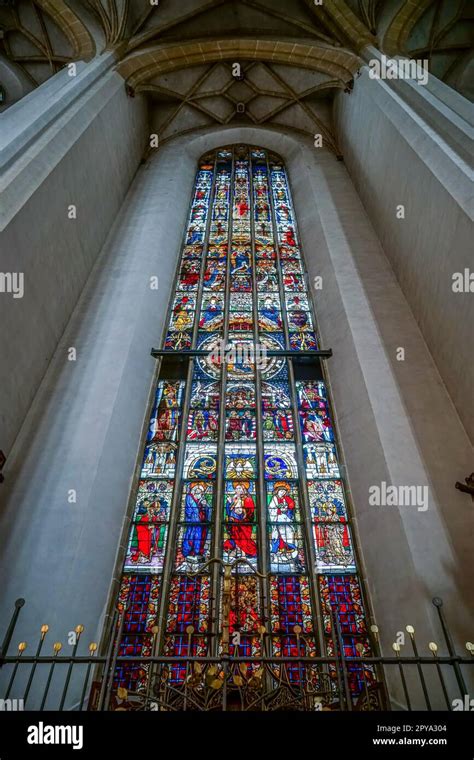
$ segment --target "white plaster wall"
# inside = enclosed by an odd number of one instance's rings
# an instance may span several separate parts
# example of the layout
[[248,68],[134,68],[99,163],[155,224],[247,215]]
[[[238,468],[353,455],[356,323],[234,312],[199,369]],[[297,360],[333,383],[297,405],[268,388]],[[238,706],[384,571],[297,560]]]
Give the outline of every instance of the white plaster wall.
[[[95,64],[98,82],[85,67],[82,82],[71,81],[63,71],[46,84],[49,95],[42,103],[40,88],[1,116],[3,156],[11,161],[1,181],[0,248],[0,272],[23,272],[25,292],[23,299],[14,299],[10,293],[0,293],[0,438],[0,448],[8,455],[50,360],[123,200],[143,153],[146,136],[147,111],[145,101],[127,98],[122,79],[116,74],[104,71],[105,63]],[[77,219],[67,218],[70,203],[77,207]],[[36,133],[31,124],[37,109]]]
[[[468,102],[457,93],[450,91],[450,100],[444,103],[434,97],[443,85],[432,78],[427,89],[408,81],[388,82],[370,79],[365,66],[351,94],[338,93],[335,100],[335,123],[345,163],[428,346],[469,435],[474,441],[474,362],[468,360],[467,347],[474,344],[474,294],[469,292],[455,294],[452,289],[453,273],[473,270],[473,176],[467,162],[472,154],[472,118],[468,121]],[[405,220],[397,219],[396,212],[398,204],[405,205]],[[458,476],[463,479],[473,468],[469,468]]]
[[[384,650],[407,622],[416,626],[420,642],[441,638],[429,600],[435,594],[443,597],[457,644],[472,637],[472,585],[469,580],[473,517],[471,500],[453,489],[454,480],[469,471],[472,453],[463,428],[344,165],[298,138],[260,128],[228,128],[171,141],[139,172],[60,343],[7,464],[1,507],[3,518],[0,533],[1,620],[5,620],[17,595],[27,599],[17,634],[33,642],[40,623],[47,621],[52,627],[51,642],[79,623],[86,625],[86,641],[99,637],[109,594],[133,476],[147,399],[152,385],[154,365],[148,351],[161,340],[164,315],[171,288],[198,157],[212,147],[241,140],[278,151],[287,162],[310,277],[323,275],[323,290],[314,292],[323,346],[333,348],[334,356],[327,363],[363,559],[362,576],[367,578],[374,614],[381,628]],[[381,483],[429,486],[429,510],[368,506],[369,487]],[[78,362],[66,362],[66,350],[71,344],[78,347]],[[397,345],[405,345],[408,357],[403,364],[394,359]],[[158,293],[149,289],[149,275],[158,273],[161,284]],[[67,495],[70,488],[77,489],[77,505],[68,504]],[[77,697],[79,686],[71,687],[71,704]],[[396,685],[392,685],[394,697],[401,698]]]

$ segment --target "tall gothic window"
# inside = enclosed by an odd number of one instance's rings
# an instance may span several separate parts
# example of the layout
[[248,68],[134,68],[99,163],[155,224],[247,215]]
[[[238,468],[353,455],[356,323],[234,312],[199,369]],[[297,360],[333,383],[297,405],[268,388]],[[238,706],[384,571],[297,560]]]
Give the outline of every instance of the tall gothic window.
[[[118,654],[144,656],[152,654],[177,657],[166,672],[167,682],[179,685],[189,672],[188,657],[249,656],[249,669],[257,668],[259,657],[288,658],[284,678],[297,685],[303,674],[296,657],[331,656],[335,650],[334,632],[338,624],[347,657],[370,652],[362,599],[329,401],[318,349],[318,337],[286,171],[279,156],[248,146],[233,146],[205,155],[199,163],[163,348],[160,371],[139,480],[119,596],[119,610],[125,611]],[[146,690],[149,668],[128,663],[117,668],[115,684],[137,692]],[[371,671],[352,667],[350,687],[356,696]],[[335,668],[328,667],[329,675],[336,680]]]

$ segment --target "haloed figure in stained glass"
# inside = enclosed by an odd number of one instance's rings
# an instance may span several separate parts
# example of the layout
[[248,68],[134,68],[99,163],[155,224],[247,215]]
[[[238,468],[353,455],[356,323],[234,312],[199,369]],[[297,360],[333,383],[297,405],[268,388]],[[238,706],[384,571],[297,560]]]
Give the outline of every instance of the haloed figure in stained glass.
[[250,251],[243,247],[239,246],[232,252],[231,259],[232,266],[231,273],[234,274],[247,274],[250,269]]
[[279,311],[275,304],[275,300],[271,293],[264,297],[263,303],[259,310],[259,315],[262,326],[265,330],[265,325],[270,329],[282,329],[282,322]]
[[254,519],[255,507],[255,503],[253,497],[250,493],[250,483],[246,481],[237,481],[232,484],[234,490],[233,494],[228,496],[225,506],[225,512],[227,518],[231,524],[228,527],[228,537],[223,546],[224,551],[232,552],[243,557],[257,557],[257,546],[252,534],[253,530],[252,523]]
[[193,524],[188,525],[184,533],[182,545],[182,553],[185,558],[194,557],[199,561],[204,557],[208,528],[201,523],[209,523],[211,515],[211,509],[206,499],[205,495],[208,488],[208,484],[199,482],[192,485],[189,492],[186,496],[185,503],[185,521]]
[[300,561],[299,561],[295,530],[293,526],[295,519],[295,502],[291,495],[291,485],[286,482],[275,482],[273,489],[273,495],[268,506],[269,520],[272,525],[271,536],[271,551],[273,555],[278,555],[278,562],[289,565],[297,572],[304,571]]
[[213,294],[209,299],[204,309],[198,326],[202,329],[207,330],[217,329],[221,324],[223,313],[222,302]]

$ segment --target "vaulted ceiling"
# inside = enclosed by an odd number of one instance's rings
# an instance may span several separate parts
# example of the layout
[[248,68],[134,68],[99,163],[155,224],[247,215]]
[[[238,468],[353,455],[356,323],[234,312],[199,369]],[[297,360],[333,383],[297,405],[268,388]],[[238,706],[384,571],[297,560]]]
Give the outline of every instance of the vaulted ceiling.
[[467,96],[471,96],[473,57],[472,34],[474,15],[464,0],[325,0],[321,6],[314,0],[4,0],[0,7],[0,81],[6,93],[6,104],[14,102],[71,61],[88,60],[107,49],[116,52],[118,72],[124,77],[129,94],[146,93],[149,100],[152,127],[164,141],[190,130],[234,122],[286,127],[312,135],[321,134],[329,150],[339,152],[331,125],[332,96],[337,89],[348,89],[362,63],[358,53],[369,43],[389,54],[429,58],[431,71]]

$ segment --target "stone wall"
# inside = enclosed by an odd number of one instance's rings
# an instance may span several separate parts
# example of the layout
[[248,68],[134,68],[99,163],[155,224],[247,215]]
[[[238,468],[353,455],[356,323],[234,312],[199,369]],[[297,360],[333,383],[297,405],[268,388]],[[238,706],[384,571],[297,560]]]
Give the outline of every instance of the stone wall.
[[[339,92],[335,100],[335,123],[346,166],[435,361],[443,380],[472,441],[474,437],[474,362],[466,360],[468,349],[474,343],[474,297],[472,292],[453,293],[453,274],[473,270],[472,236],[474,208],[472,198],[472,111],[464,97],[432,78],[427,88],[407,80],[391,81],[371,80],[365,67],[350,96]],[[397,219],[397,208],[401,203],[405,208],[405,219]]]
[[[24,278],[24,298],[15,298],[9,293],[0,293],[0,388],[0,448],[8,455],[71,314],[117,214],[137,168],[145,146],[147,111],[145,101],[127,98],[121,77],[107,69],[102,62],[94,78],[87,66],[75,81],[62,72],[25,98],[2,115],[2,158],[7,162],[2,179],[0,227],[1,258],[0,271],[4,273],[22,273]],[[70,218],[70,205],[76,207],[76,218]]]

